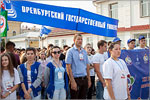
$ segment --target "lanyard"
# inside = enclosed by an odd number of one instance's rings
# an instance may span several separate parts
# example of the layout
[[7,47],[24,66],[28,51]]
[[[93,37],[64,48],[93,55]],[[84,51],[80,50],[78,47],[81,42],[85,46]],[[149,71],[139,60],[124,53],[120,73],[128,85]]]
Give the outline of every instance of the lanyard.
[[[120,66],[120,64],[117,63],[116,61],[112,58],[119,67],[121,71],[125,70],[124,66],[123,65],[122,62],[119,60],[119,62],[121,63],[122,67]],[[122,67],[123,67],[123,68]]]
[[60,66],[59,67],[60,63],[60,61],[58,65],[55,61],[54,59],[53,61],[59,69],[59,71],[61,71]]

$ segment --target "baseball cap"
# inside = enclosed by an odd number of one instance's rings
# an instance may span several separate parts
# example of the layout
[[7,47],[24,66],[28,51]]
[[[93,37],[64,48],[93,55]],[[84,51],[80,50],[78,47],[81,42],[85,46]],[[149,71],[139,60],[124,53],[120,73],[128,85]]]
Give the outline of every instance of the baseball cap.
[[129,39],[127,42],[128,45],[131,41],[137,41],[134,39]]
[[114,42],[122,41],[119,39],[121,38],[116,37],[113,41]]
[[143,36],[139,36],[139,40],[144,39],[146,38]]

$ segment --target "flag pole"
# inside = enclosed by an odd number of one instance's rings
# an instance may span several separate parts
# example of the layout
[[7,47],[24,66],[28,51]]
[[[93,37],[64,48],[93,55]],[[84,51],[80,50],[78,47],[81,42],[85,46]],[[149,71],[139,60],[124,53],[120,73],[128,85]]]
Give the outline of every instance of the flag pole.
[[39,49],[41,46],[40,45],[41,37],[39,35]]

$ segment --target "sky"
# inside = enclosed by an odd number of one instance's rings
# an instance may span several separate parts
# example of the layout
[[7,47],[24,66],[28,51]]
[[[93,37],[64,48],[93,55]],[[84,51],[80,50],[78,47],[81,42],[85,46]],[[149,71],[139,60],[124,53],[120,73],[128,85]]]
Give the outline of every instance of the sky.
[[[56,1],[53,0],[49,1],[51,0],[47,0],[39,1],[41,0],[37,0],[35,1],[31,1],[33,2],[45,4],[52,5],[60,6],[65,7],[80,8],[91,12],[96,13],[96,7],[93,5],[92,0],[82,0],[84,1],[80,0],[54,0]],[[27,25],[30,27],[32,27],[36,25],[36,27],[40,28],[42,26],[40,25],[26,23],[22,23],[22,25],[26,26]]]

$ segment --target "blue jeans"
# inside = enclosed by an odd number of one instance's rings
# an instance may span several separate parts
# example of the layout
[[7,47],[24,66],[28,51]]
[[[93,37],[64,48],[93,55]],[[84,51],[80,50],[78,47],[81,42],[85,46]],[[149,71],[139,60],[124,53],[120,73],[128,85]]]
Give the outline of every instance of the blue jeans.
[[103,96],[104,92],[104,88],[102,83],[99,81],[97,81],[96,92],[96,99],[104,99]]
[[53,95],[53,99],[50,99],[48,94],[48,99],[51,100],[66,100],[66,91],[63,87],[62,89],[56,90],[55,90]]

